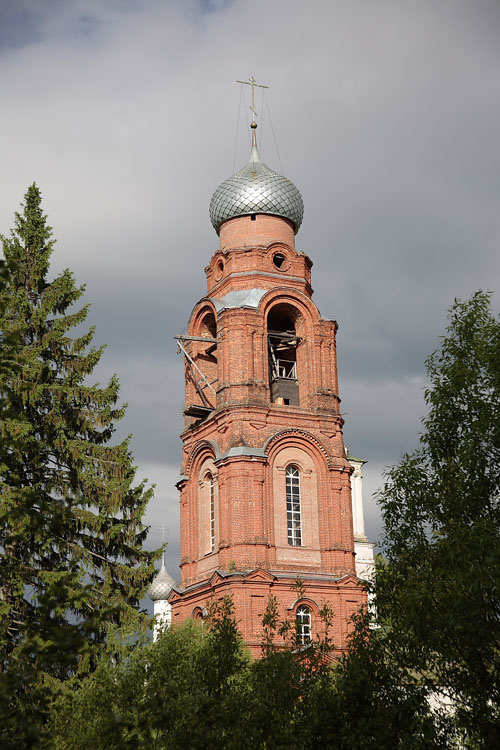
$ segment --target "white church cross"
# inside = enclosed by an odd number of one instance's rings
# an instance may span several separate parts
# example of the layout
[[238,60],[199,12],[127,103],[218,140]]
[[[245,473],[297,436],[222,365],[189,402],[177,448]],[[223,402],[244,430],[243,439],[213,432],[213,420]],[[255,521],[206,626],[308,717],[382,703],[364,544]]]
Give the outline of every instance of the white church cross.
[[256,121],[255,119],[257,115],[255,108],[255,100],[254,96],[255,92],[255,87],[259,87],[268,90],[269,86],[256,83],[255,79],[252,75],[248,81],[237,80],[238,83],[246,85],[250,85],[252,90],[252,103],[250,107],[252,112],[253,120],[254,125]]

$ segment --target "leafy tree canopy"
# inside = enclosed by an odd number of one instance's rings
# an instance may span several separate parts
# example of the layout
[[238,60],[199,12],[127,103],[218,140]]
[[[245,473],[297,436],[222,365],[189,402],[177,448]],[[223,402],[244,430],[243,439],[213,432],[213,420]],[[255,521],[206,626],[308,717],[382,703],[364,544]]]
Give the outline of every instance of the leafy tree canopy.
[[425,394],[429,409],[418,451],[403,457],[402,462],[388,473],[385,486],[379,495],[385,526],[384,542],[388,564],[378,571],[377,603],[380,620],[389,627],[389,636],[394,658],[420,676],[437,698],[447,698],[464,738],[473,747],[500,747],[500,322],[491,313],[489,295],[480,291],[467,301],[456,301],[449,313],[449,324],[440,349],[426,360],[430,384]]
[[[233,615],[231,599],[210,606],[209,618],[202,624],[189,620],[164,632],[156,643],[135,652],[131,659],[117,666],[103,662],[95,673],[75,686],[69,682],[53,707],[46,738],[46,747],[54,750],[140,750],[180,748],[207,750],[219,747],[228,750],[314,750],[318,748],[348,750],[354,747],[369,750],[374,747],[427,750],[446,746],[439,742],[423,691],[400,689],[377,649],[367,649],[367,639],[361,635],[362,646],[357,657],[333,665],[328,655],[334,647],[328,638],[317,639],[307,648],[297,649],[294,634],[288,630],[287,646],[271,647],[271,633],[265,634],[262,659],[253,661],[243,647]],[[275,606],[271,598],[263,627],[282,631],[284,623],[275,622]],[[364,621],[359,633],[366,631]]]

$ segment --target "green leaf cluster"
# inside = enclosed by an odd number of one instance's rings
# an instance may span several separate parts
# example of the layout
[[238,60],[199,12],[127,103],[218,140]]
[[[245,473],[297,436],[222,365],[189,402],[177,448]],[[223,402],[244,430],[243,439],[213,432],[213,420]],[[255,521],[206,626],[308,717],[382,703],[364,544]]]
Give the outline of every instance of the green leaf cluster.
[[449,314],[449,324],[440,349],[427,359],[429,382],[425,395],[429,409],[417,452],[404,456],[400,464],[389,472],[379,498],[384,517],[387,564],[377,572],[377,604],[380,620],[387,625],[393,660],[414,673],[436,698],[445,698],[465,747],[500,747],[500,321],[491,314],[489,295],[480,291],[464,302],[456,300]]
[[250,662],[244,651],[232,614],[232,602],[226,599],[217,607],[212,607],[208,621],[201,625],[192,621],[164,632],[156,643],[136,651],[131,658],[117,666],[104,661],[91,677],[74,685],[68,683],[53,710],[51,723],[47,730],[47,747],[69,750],[92,747],[96,750],[178,747],[201,748],[238,747],[236,733],[246,706],[241,702],[240,684]]

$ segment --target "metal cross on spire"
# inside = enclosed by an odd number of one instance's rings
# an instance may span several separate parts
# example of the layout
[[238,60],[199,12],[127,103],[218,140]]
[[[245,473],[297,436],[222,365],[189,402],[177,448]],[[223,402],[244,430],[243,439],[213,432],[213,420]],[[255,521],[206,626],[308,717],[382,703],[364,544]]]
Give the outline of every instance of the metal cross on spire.
[[[165,524],[161,524],[161,525],[153,527],[156,531],[161,533],[162,542],[162,546],[164,546],[168,535],[170,530]],[[162,564],[165,565],[165,549],[163,549],[162,558]]]
[[238,83],[246,85],[250,85],[252,90],[252,103],[250,107],[252,114],[253,119],[251,125],[253,132],[252,141],[252,145],[256,147],[256,133],[255,131],[257,127],[256,118],[257,114],[255,108],[255,87],[259,87],[268,90],[269,86],[256,83],[255,79],[252,75],[248,81],[237,80]]

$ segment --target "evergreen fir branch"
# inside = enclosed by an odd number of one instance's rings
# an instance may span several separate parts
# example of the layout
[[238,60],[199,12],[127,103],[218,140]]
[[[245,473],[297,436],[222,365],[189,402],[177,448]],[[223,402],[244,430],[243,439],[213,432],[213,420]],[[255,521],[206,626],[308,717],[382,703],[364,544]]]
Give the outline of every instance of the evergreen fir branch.
[[[87,319],[88,304],[73,313],[70,308],[82,297],[85,288],[77,285],[69,269],[50,281],[48,275],[54,240],[41,208],[41,196],[36,184],[27,190],[22,212],[16,214],[15,225],[9,238],[2,238],[8,271],[0,280],[0,329],[2,333],[0,367],[0,675],[8,675],[10,711],[23,706],[35,723],[43,719],[47,680],[57,681],[93,669],[107,649],[126,649],[132,627],[139,633],[148,627],[148,619],[137,606],[154,572],[153,563],[160,553],[143,550],[147,529],[141,521],[152,491],[143,482],[134,487],[135,473],[127,439],[116,445],[110,445],[116,422],[124,416],[125,406],[119,405],[119,382],[114,375],[104,387],[87,382],[105,349],[93,346],[94,328],[72,338],[71,331]],[[128,623],[122,637],[115,631]]]

